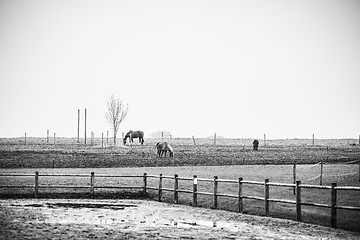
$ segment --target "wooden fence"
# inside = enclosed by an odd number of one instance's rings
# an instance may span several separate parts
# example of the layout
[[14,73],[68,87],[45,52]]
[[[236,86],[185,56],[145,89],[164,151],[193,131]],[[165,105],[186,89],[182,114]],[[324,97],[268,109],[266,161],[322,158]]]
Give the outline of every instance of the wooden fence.
[[[247,181],[240,178],[236,180],[220,179],[215,175],[213,179],[199,178],[195,175],[191,178],[187,177],[180,177],[177,175],[172,176],[156,175],[149,175],[145,173],[142,175],[106,175],[102,174],[96,175],[96,178],[142,178],[142,186],[123,186],[107,185],[95,186],[95,173],[87,174],[39,174],[39,172],[35,172],[35,180],[34,185],[0,185],[1,189],[12,188],[25,188],[34,189],[34,197],[38,198],[40,189],[51,188],[56,188],[89,189],[89,193],[94,197],[95,189],[137,189],[143,192],[146,197],[148,190],[153,190],[158,192],[158,201],[162,201],[163,191],[173,192],[173,203],[179,204],[179,193],[185,193],[192,194],[192,206],[197,207],[199,202],[197,200],[199,195],[206,195],[212,197],[212,209],[218,209],[218,197],[225,197],[237,199],[237,211],[242,213],[244,206],[243,199],[250,199],[264,201],[264,212],[265,216],[269,216],[269,204],[272,202],[277,203],[294,204],[296,209],[296,220],[301,222],[302,218],[301,206],[311,206],[327,208],[331,208],[331,218],[330,227],[337,228],[337,210],[340,209],[354,211],[360,211],[360,207],[354,206],[341,206],[337,204],[337,193],[339,190],[348,191],[360,191],[360,187],[340,186],[333,182],[331,186],[311,185],[300,184],[302,182],[297,180],[295,184],[279,183],[270,182],[266,178],[264,182],[254,181]],[[313,189],[327,189],[331,191],[331,202],[327,204],[303,202],[301,196],[301,190],[306,188]],[[90,178],[89,185],[40,185],[39,177],[67,177]],[[270,198],[270,187],[273,186],[291,188],[295,188],[295,200],[291,200]],[[252,185],[259,185],[264,187],[264,197],[244,195],[243,187],[245,184]],[[236,194],[229,194],[219,193],[219,183],[225,183],[236,184],[238,189]],[[198,184],[201,182],[213,183],[213,192],[204,192],[198,191]],[[192,189],[179,189],[179,180],[192,181]],[[0,174],[0,177],[30,177],[34,176],[33,174]],[[168,179],[173,180],[173,188],[167,188],[163,187],[163,179]],[[158,179],[158,187],[152,187],[148,186],[148,179]]]

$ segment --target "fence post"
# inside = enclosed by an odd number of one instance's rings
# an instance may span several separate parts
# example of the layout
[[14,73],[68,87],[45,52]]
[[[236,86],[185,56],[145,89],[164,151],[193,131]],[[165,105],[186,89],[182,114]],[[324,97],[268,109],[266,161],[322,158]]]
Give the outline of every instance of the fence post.
[[315,141],[314,134],[312,134],[312,146],[316,145],[315,144]]
[[102,132],[102,138],[101,145],[102,143],[102,148],[104,148],[104,137],[103,136],[104,134]]
[[86,125],[87,121],[86,123],[87,119],[87,110],[85,107],[85,120],[84,118],[85,122],[84,139],[84,141],[85,145],[87,141],[86,128],[87,123]]
[[56,145],[56,133],[54,133],[54,145]]
[[[294,163],[293,168],[293,183],[296,184],[296,163]],[[293,195],[296,195],[296,188],[294,185],[293,190]]]
[[26,139],[27,139],[27,135],[25,131],[25,143],[24,141],[25,145],[27,144]]
[[144,173],[143,178],[143,195],[146,196],[147,192],[147,173]]
[[238,212],[242,213],[243,211],[243,206],[242,191],[242,182],[243,178],[241,177],[239,177],[238,182],[239,183],[238,186]]
[[266,146],[266,134],[264,134],[264,146]]
[[193,205],[192,203],[193,207],[197,207],[197,177],[195,174],[193,177]]
[[320,185],[322,185],[323,181],[323,162],[321,159],[320,166]]
[[301,222],[301,189],[300,184],[301,186],[301,181],[296,181],[296,209],[297,221]]
[[218,181],[218,176],[214,176],[214,184],[213,199],[213,208],[216,209],[217,209],[217,198],[218,184],[217,179]]
[[269,196],[269,184],[268,186],[269,179],[265,179],[264,184],[264,196],[265,212],[265,216],[268,216],[269,214],[269,200],[268,202]]
[[358,160],[359,164],[359,170],[358,168],[359,171],[359,175],[358,173],[359,179],[359,183],[360,181],[360,160]]
[[130,138],[129,139],[131,150],[132,152],[132,142],[133,144],[132,137],[132,133],[130,131]]
[[37,170],[35,173],[35,198],[38,198],[39,182],[39,173]]
[[79,138],[80,130],[79,132],[80,128],[80,109],[78,109],[78,118],[77,133],[77,143],[80,143]]
[[47,143],[49,143],[49,129],[47,129]]
[[178,190],[177,192],[178,188],[178,176],[176,173],[174,176],[174,203],[177,204],[178,204]]
[[93,198],[94,195],[94,179],[95,181],[94,176],[94,172],[91,172],[90,187],[90,193]]
[[195,139],[193,135],[192,137],[194,145],[196,145]]
[[159,177],[159,184],[158,197],[158,201],[161,202],[162,200],[161,201],[162,197],[162,174],[160,174]]
[[336,206],[337,202],[337,193],[335,188],[337,185],[336,183],[332,183],[331,186],[331,227],[336,228],[337,228],[337,210]]

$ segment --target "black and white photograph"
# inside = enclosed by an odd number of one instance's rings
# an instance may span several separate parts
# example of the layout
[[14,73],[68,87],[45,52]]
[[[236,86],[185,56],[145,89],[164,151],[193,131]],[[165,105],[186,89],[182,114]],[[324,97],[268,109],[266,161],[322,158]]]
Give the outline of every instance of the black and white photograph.
[[0,0],[0,239],[171,239],[360,239],[360,0],[67,0]]

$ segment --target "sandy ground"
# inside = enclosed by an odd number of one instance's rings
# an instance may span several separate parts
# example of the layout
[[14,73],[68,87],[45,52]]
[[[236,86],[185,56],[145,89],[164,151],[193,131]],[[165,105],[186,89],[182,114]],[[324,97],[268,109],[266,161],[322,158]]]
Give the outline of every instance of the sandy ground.
[[142,200],[80,200],[27,199],[7,200],[1,199],[0,204],[0,239],[360,239],[360,234],[326,227],[300,223],[288,220],[275,219],[241,214],[218,210],[207,209]]

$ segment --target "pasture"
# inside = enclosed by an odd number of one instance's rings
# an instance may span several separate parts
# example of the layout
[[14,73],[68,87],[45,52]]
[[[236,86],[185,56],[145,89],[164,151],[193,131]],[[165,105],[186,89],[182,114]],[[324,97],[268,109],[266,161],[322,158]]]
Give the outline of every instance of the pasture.
[[312,139],[267,140],[266,146],[260,141],[259,151],[252,151],[252,139],[217,139],[217,144],[213,145],[213,140],[209,138],[201,139],[196,139],[196,146],[191,138],[185,139],[163,139],[169,142],[174,149],[174,158],[157,158],[155,145],[162,139],[146,138],[143,146],[135,142],[132,147],[128,145],[124,146],[120,138],[116,147],[106,144],[106,140],[102,143],[101,139],[94,139],[93,144],[78,144],[74,138],[57,138],[56,144],[46,143],[46,139],[40,138],[28,138],[26,146],[23,138],[1,138],[0,143],[0,168],[81,168],[144,167],[179,166],[204,166],[268,164],[272,165],[291,164],[313,164],[323,161],[327,163],[343,163],[358,160],[360,155],[360,145],[350,145],[357,141],[353,139],[331,140],[316,140],[315,145],[312,145]]
[[[217,175],[219,179],[231,179],[235,180],[241,177],[245,180],[256,181],[263,181],[267,178],[270,182],[293,183],[293,164],[297,163],[296,178],[304,183],[318,185],[320,180],[316,177],[320,171],[319,161],[325,162],[323,169],[323,185],[329,185],[334,181],[340,186],[360,186],[358,173],[359,164],[345,164],[360,159],[360,150],[359,146],[348,145],[349,140],[339,141],[332,140],[319,142],[313,147],[310,140],[267,141],[267,146],[260,145],[259,151],[252,151],[252,139],[218,139],[217,144],[213,144],[211,139],[197,139],[195,146],[192,139],[172,139],[171,144],[174,148],[174,158],[157,158],[155,144],[160,139],[146,139],[143,147],[136,143],[132,146],[108,146],[102,147],[98,141],[92,145],[77,144],[71,143],[75,139],[59,139],[56,145],[44,143],[42,139],[28,139],[27,145],[22,144],[21,139],[0,139],[0,161],[1,173],[28,173],[32,174],[36,171],[46,174],[62,173],[73,174],[89,174],[95,172],[96,185],[115,185],[128,186],[141,185],[141,179],[120,179],[96,178],[96,174],[137,175],[145,173],[155,175],[159,174],[191,178],[194,174],[201,178],[212,178]],[[303,222],[312,223],[328,226],[330,221],[330,210],[326,208],[303,206]],[[346,210],[338,210],[338,228],[354,231],[360,231],[360,213]],[[295,206],[282,203],[270,203],[270,216],[295,220],[296,216]],[[330,199],[330,192],[326,190],[307,189],[302,192],[303,201],[329,205]],[[42,189],[39,197],[83,197],[89,196],[87,189],[67,191],[63,189]],[[39,181],[46,185],[89,185],[89,178],[58,178],[41,177]],[[338,195],[339,204],[360,207],[360,192],[345,192]],[[249,199],[244,199],[244,213],[263,216],[263,202]],[[290,200],[294,199],[292,188],[270,187],[270,197]],[[95,191],[95,198],[121,198],[125,196],[133,197],[112,189],[103,189]],[[1,185],[10,184],[33,184],[33,177],[21,177],[14,179],[4,177],[0,179]],[[218,209],[236,211],[236,199],[219,197]],[[245,195],[263,196],[264,188],[257,186],[243,186]],[[2,190],[2,195],[14,196],[33,196],[32,190],[17,189],[7,192]],[[236,186],[228,183],[219,183],[219,193],[230,194],[236,193]],[[208,196],[198,196],[198,207],[210,208],[212,204],[212,198]],[[179,204],[191,205],[192,198],[191,194],[179,193]],[[213,187],[211,183],[200,183],[198,191],[211,191]],[[162,200],[166,202],[173,202],[173,193],[164,191]],[[179,181],[179,188],[191,190],[191,182],[185,181]],[[148,187],[158,187],[158,181],[154,179],[148,182]],[[157,199],[156,191],[148,190],[149,198]],[[164,180],[163,187],[173,188],[173,182]]]

